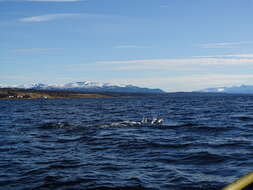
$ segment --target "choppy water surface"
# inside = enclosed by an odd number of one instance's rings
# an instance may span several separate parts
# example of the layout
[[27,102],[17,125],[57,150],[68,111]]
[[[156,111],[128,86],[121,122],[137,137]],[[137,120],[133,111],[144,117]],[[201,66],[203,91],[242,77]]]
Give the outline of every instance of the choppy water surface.
[[[0,189],[94,189],[135,189],[210,190],[219,189],[226,184],[252,170],[253,166],[253,96],[227,95],[169,95],[165,97],[86,99],[27,100],[0,101]],[[160,127],[138,127],[130,125],[120,125],[121,121],[140,121],[144,115],[159,115],[166,121],[166,126]]]

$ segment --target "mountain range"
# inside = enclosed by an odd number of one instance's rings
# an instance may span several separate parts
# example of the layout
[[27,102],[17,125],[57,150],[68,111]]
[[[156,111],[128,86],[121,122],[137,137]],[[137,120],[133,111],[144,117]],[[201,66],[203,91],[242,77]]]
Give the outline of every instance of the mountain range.
[[213,88],[209,88],[198,91],[199,92],[203,92],[220,93],[225,93],[242,94],[253,94],[253,86],[251,85],[242,85],[240,86],[224,87]]
[[[103,83],[88,81],[84,81],[82,82],[73,82],[60,85],[54,84],[51,85],[49,84],[40,83],[28,85],[18,85],[8,86],[0,85],[0,88],[16,88],[21,89],[42,90],[47,90],[51,91],[56,90],[64,91],[83,92],[83,93],[87,92],[102,93],[106,92],[110,93],[142,93],[159,94],[166,93],[166,92],[160,89],[156,88],[157,89],[145,88],[132,85],[118,85],[107,83]],[[220,87],[212,88],[208,88],[200,90],[193,92],[220,93],[245,94],[253,94],[253,85],[240,85],[242,86]]]
[[159,94],[164,93],[166,92],[160,89],[156,89],[144,88],[132,85],[116,85],[108,83],[101,83],[88,81],[84,81],[82,82],[74,82],[68,83],[61,85],[52,85],[41,83],[28,85],[10,86],[1,86],[0,84],[0,88],[16,88],[23,89],[44,90],[58,90],[65,91],[84,92],[95,92],[97,93],[102,92],[123,93],[150,93]]

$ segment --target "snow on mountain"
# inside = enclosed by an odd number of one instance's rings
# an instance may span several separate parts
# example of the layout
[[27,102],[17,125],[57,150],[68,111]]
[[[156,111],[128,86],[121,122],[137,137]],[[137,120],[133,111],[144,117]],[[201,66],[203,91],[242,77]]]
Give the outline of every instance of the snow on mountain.
[[209,88],[198,91],[201,92],[205,92],[222,93],[237,93],[248,94],[252,94],[253,92],[253,86],[251,85],[243,85],[239,86],[225,87],[212,88]]
[[0,83],[0,88],[17,88],[26,89],[31,87],[31,85],[1,85]]
[[97,82],[85,81],[83,82],[76,82],[68,83],[64,85],[63,84],[63,88],[98,88],[103,86],[103,84]]
[[0,84],[0,88],[5,88],[7,86]]
[[40,83],[32,85],[31,89],[32,88],[45,89],[47,89],[49,86],[47,84]]
[[[132,93],[165,93],[165,92],[159,89],[154,89],[138,87],[133,85],[118,85],[107,83],[103,83],[88,81],[85,81],[81,82],[74,82],[68,83],[61,85],[54,84],[52,85],[41,83],[34,84],[30,85],[23,85],[15,86],[16,89],[17,88],[25,89],[46,90],[64,90],[68,91],[87,92],[116,92],[121,93],[119,92]],[[8,86],[13,88],[14,86]]]

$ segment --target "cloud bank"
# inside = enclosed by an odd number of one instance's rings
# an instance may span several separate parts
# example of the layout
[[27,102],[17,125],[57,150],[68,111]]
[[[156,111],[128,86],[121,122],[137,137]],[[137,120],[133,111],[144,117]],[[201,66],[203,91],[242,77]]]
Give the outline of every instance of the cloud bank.
[[115,69],[122,70],[151,70],[155,69],[162,70],[160,69],[166,70],[179,69],[183,70],[188,69],[198,68],[210,66],[228,66],[245,65],[245,64],[249,65],[253,64],[253,54],[237,54],[233,55],[223,55],[217,56],[195,57],[188,58],[168,59],[149,59],[139,60],[117,61],[107,61],[97,62],[97,64],[108,65],[114,66]]

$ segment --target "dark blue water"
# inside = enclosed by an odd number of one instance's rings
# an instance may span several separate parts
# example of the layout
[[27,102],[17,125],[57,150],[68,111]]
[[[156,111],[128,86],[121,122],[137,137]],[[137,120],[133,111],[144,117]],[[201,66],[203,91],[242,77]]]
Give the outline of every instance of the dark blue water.
[[[11,189],[46,189],[140,189],[203,190],[219,189],[236,178],[250,172],[253,168],[253,96],[227,95],[169,95],[165,97],[96,99],[67,99],[45,100],[0,100],[0,189],[6,190]],[[144,115],[158,115],[166,120],[166,125],[161,127],[137,127],[130,125],[120,125],[121,121],[140,121]]]

